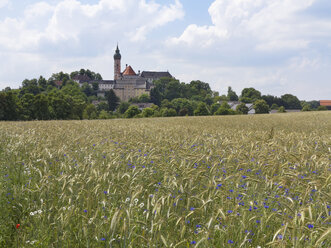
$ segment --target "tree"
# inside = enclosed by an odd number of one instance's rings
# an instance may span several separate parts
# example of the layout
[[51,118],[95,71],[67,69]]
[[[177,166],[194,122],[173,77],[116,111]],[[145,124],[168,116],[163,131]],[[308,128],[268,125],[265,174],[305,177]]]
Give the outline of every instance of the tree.
[[110,119],[111,117],[111,116],[107,111],[103,110],[101,110],[99,114],[98,119]]
[[161,108],[160,113],[162,117],[170,117],[177,116],[176,110],[172,108]]
[[241,97],[243,102],[253,102],[259,99],[261,99],[261,92],[251,87],[252,88],[245,88],[242,90]]
[[326,106],[318,106],[317,109],[317,111],[327,111],[328,110]]
[[197,109],[194,111],[194,115],[197,116],[205,116],[210,114],[210,113],[207,107],[206,103],[202,102],[201,101],[198,105]]
[[156,87],[154,88],[152,88],[150,92],[150,96],[151,102],[155,104],[156,105],[160,106],[161,105],[162,97],[160,92],[158,88]]
[[238,101],[239,99],[235,91],[234,92],[230,86],[228,88],[228,92],[227,96],[230,101]]
[[211,105],[211,114],[215,114],[216,111],[220,108],[221,104],[217,103],[215,103]]
[[113,89],[110,90],[105,93],[105,97],[108,103],[108,106],[110,111],[114,111],[117,107],[119,104],[120,100],[116,95]]
[[121,114],[124,114],[130,106],[130,103],[126,102],[121,102],[119,106],[118,107],[117,112]]
[[280,108],[279,106],[278,113],[286,113],[286,111],[284,107],[285,106],[281,106]]
[[[279,109],[278,105],[274,103],[271,105],[271,109],[276,110],[274,109]],[[269,104],[269,106],[270,106],[270,105]]]
[[146,108],[142,110],[142,116],[145,117],[152,117],[154,114],[154,110],[151,108]]
[[[99,112],[103,110],[106,111],[110,110],[109,109],[108,103],[106,102],[101,102],[97,105],[97,109]],[[124,110],[123,114],[125,112]]]
[[215,115],[234,115],[235,113],[235,111],[231,109],[230,105],[225,101],[226,102],[222,102],[221,106],[219,108],[214,114]]
[[131,105],[125,112],[124,114],[125,118],[132,118],[140,113],[140,111],[137,106]]
[[287,109],[300,109],[302,108],[301,103],[297,97],[293,95],[289,94],[284,94],[286,95],[282,95],[281,98],[283,102],[283,106]]
[[44,94],[39,94],[35,96],[34,101],[34,114],[37,120],[48,120],[50,117],[49,110],[48,97]]
[[244,115],[248,114],[249,110],[249,109],[246,105],[245,103],[239,103],[241,104],[237,105],[236,110],[239,114],[244,114]]
[[138,101],[141,103],[147,103],[151,101],[149,100],[151,100],[149,95],[147,94],[143,94],[139,96]]
[[257,100],[254,102],[254,106],[255,112],[256,114],[260,114],[269,113],[269,107],[265,100],[261,99],[262,100]]
[[83,115],[84,119],[96,119],[97,117],[97,112],[96,107],[92,104],[88,104],[85,109]]
[[305,104],[302,109],[302,111],[305,111],[303,112],[307,111],[311,111],[311,108],[309,104]]
[[11,91],[7,92],[0,92],[0,120],[7,120],[11,121],[18,120],[19,118],[20,109],[18,97]]
[[94,91],[92,87],[87,83],[86,82],[82,85],[81,89],[87,97],[94,95]]

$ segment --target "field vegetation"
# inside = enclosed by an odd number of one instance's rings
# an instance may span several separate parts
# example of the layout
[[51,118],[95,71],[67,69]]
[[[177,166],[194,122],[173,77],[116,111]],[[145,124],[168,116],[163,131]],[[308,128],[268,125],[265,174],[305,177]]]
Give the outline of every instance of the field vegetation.
[[331,114],[326,111],[305,113],[244,116],[219,116],[101,120],[81,121],[0,122],[0,247],[296,247],[331,247],[331,172]]

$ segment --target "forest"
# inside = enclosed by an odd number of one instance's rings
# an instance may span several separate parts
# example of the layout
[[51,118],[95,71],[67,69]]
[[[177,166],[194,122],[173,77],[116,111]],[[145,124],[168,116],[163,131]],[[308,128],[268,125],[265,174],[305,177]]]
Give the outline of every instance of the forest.
[[[185,83],[173,78],[162,78],[155,81],[150,93],[131,99],[127,102],[121,102],[113,90],[107,91],[104,98],[97,96],[98,89],[98,83],[89,84],[85,83],[81,86],[72,79],[77,75],[84,75],[93,80],[102,80],[102,76],[90,70],[81,69],[70,73],[58,72],[47,79],[41,76],[37,79],[25,79],[19,89],[6,88],[0,92],[0,120],[14,121],[19,120],[25,121],[34,120],[70,120],[124,118],[186,116],[226,115],[247,114],[249,110],[246,104],[251,102],[256,114],[269,113],[272,109],[282,113],[289,109],[299,109],[303,111],[318,110],[327,110],[316,101],[301,101],[295,96],[291,94],[286,94],[279,97],[271,95],[264,95],[258,90],[251,87],[244,88],[239,96],[230,86],[225,94],[213,91],[208,83],[198,80]],[[228,101],[241,101],[236,109],[231,109]],[[151,103],[147,108],[139,109],[136,103]]]

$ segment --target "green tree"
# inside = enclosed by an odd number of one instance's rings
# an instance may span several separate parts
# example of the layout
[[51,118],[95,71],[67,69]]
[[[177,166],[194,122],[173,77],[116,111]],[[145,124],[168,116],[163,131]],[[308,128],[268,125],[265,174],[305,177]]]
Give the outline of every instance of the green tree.
[[260,114],[269,113],[269,107],[265,100],[261,99],[262,100],[257,100],[254,102],[254,106],[255,112],[256,114]]
[[30,120],[35,119],[34,110],[34,100],[35,96],[34,95],[30,93],[26,93],[20,98],[21,114],[21,118],[24,120]]
[[87,97],[94,95],[94,91],[92,87],[87,83],[86,82],[82,85],[81,89]]
[[7,92],[0,92],[0,120],[7,120],[11,121],[18,120],[20,116],[19,117],[20,111],[19,100],[16,94],[15,94],[11,91]]
[[234,92],[230,86],[228,87],[228,91],[227,98],[231,101],[238,101],[239,99],[235,91]]
[[261,92],[251,87],[252,88],[245,88],[242,90],[241,97],[241,101],[248,103],[249,102],[254,102],[259,99],[261,99]]
[[[279,109],[279,106],[277,104],[273,103],[271,106],[271,109],[276,110],[274,109]],[[270,106],[270,105],[269,104],[269,106]]]
[[99,114],[98,119],[110,119],[111,117],[111,115],[105,110],[101,110]]
[[278,109],[278,113],[286,113],[285,107],[284,106],[280,106]]
[[158,88],[156,87],[155,87],[151,89],[150,94],[150,98],[152,103],[158,106],[161,106],[162,96]]
[[88,104],[85,109],[83,115],[84,119],[96,119],[98,115],[97,116],[97,111],[95,106],[92,104]]
[[201,101],[198,105],[197,109],[195,109],[194,114],[196,116],[203,116],[210,115],[210,113],[207,107],[206,103],[202,102]]
[[302,109],[302,111],[311,111],[311,108],[309,104],[305,104]]
[[245,103],[239,103],[241,104],[237,105],[236,110],[239,114],[242,114],[247,115],[249,111],[249,109],[246,105]]
[[142,116],[145,117],[152,117],[154,114],[154,110],[151,108],[146,108],[142,110]]
[[139,96],[138,101],[141,103],[149,103],[150,101],[151,100],[149,95],[147,94],[143,94]]
[[327,111],[328,110],[326,106],[318,106],[317,109],[317,111]]
[[125,118],[132,118],[140,113],[140,111],[137,106],[131,105],[125,112],[124,114]]
[[110,111],[114,111],[117,107],[119,105],[120,101],[119,97],[117,97],[113,89],[110,90],[105,93],[105,97],[108,103],[108,106]]
[[215,103],[211,105],[211,114],[214,115],[216,111],[220,108],[221,104],[217,103]]
[[44,94],[39,94],[35,96],[34,101],[33,110],[34,108],[34,113],[35,117],[39,120],[48,120],[50,117],[49,108],[48,97]]
[[234,115],[235,113],[235,111],[231,109],[230,105],[225,101],[224,101],[219,108],[214,114],[215,115]]
[[121,102],[117,109],[117,112],[121,114],[124,114],[130,106],[130,103],[126,102]]
[[284,94],[286,95],[282,95],[281,98],[283,102],[283,106],[287,109],[300,109],[302,108],[300,100],[295,96],[290,94]]

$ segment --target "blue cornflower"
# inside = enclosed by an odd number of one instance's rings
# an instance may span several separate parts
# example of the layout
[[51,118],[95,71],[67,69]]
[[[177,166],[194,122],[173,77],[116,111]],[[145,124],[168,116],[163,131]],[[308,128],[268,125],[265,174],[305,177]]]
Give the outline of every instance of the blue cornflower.
[[228,191],[232,193],[234,191],[231,189]]
[[260,220],[256,220],[257,225],[258,224],[262,222]]
[[245,179],[248,177],[244,175],[243,174],[242,178]]
[[278,239],[283,239],[283,235],[279,234],[277,236]]
[[104,194],[108,194],[108,192],[106,191],[104,191]]
[[231,210],[226,211],[230,214],[234,212]]
[[105,238],[101,238],[101,241],[105,241],[106,239]]
[[87,213],[87,210],[85,208],[84,212]]
[[196,209],[193,207],[191,207],[190,210],[193,211]]
[[309,224],[306,226],[310,229],[314,228],[314,225],[313,224]]
[[196,241],[192,241],[191,244],[196,244]]
[[228,240],[229,245],[230,244],[233,244],[235,242],[231,240]]
[[239,202],[239,206],[244,206],[244,202]]
[[196,225],[196,228],[201,228],[201,225],[197,224],[199,225]]

